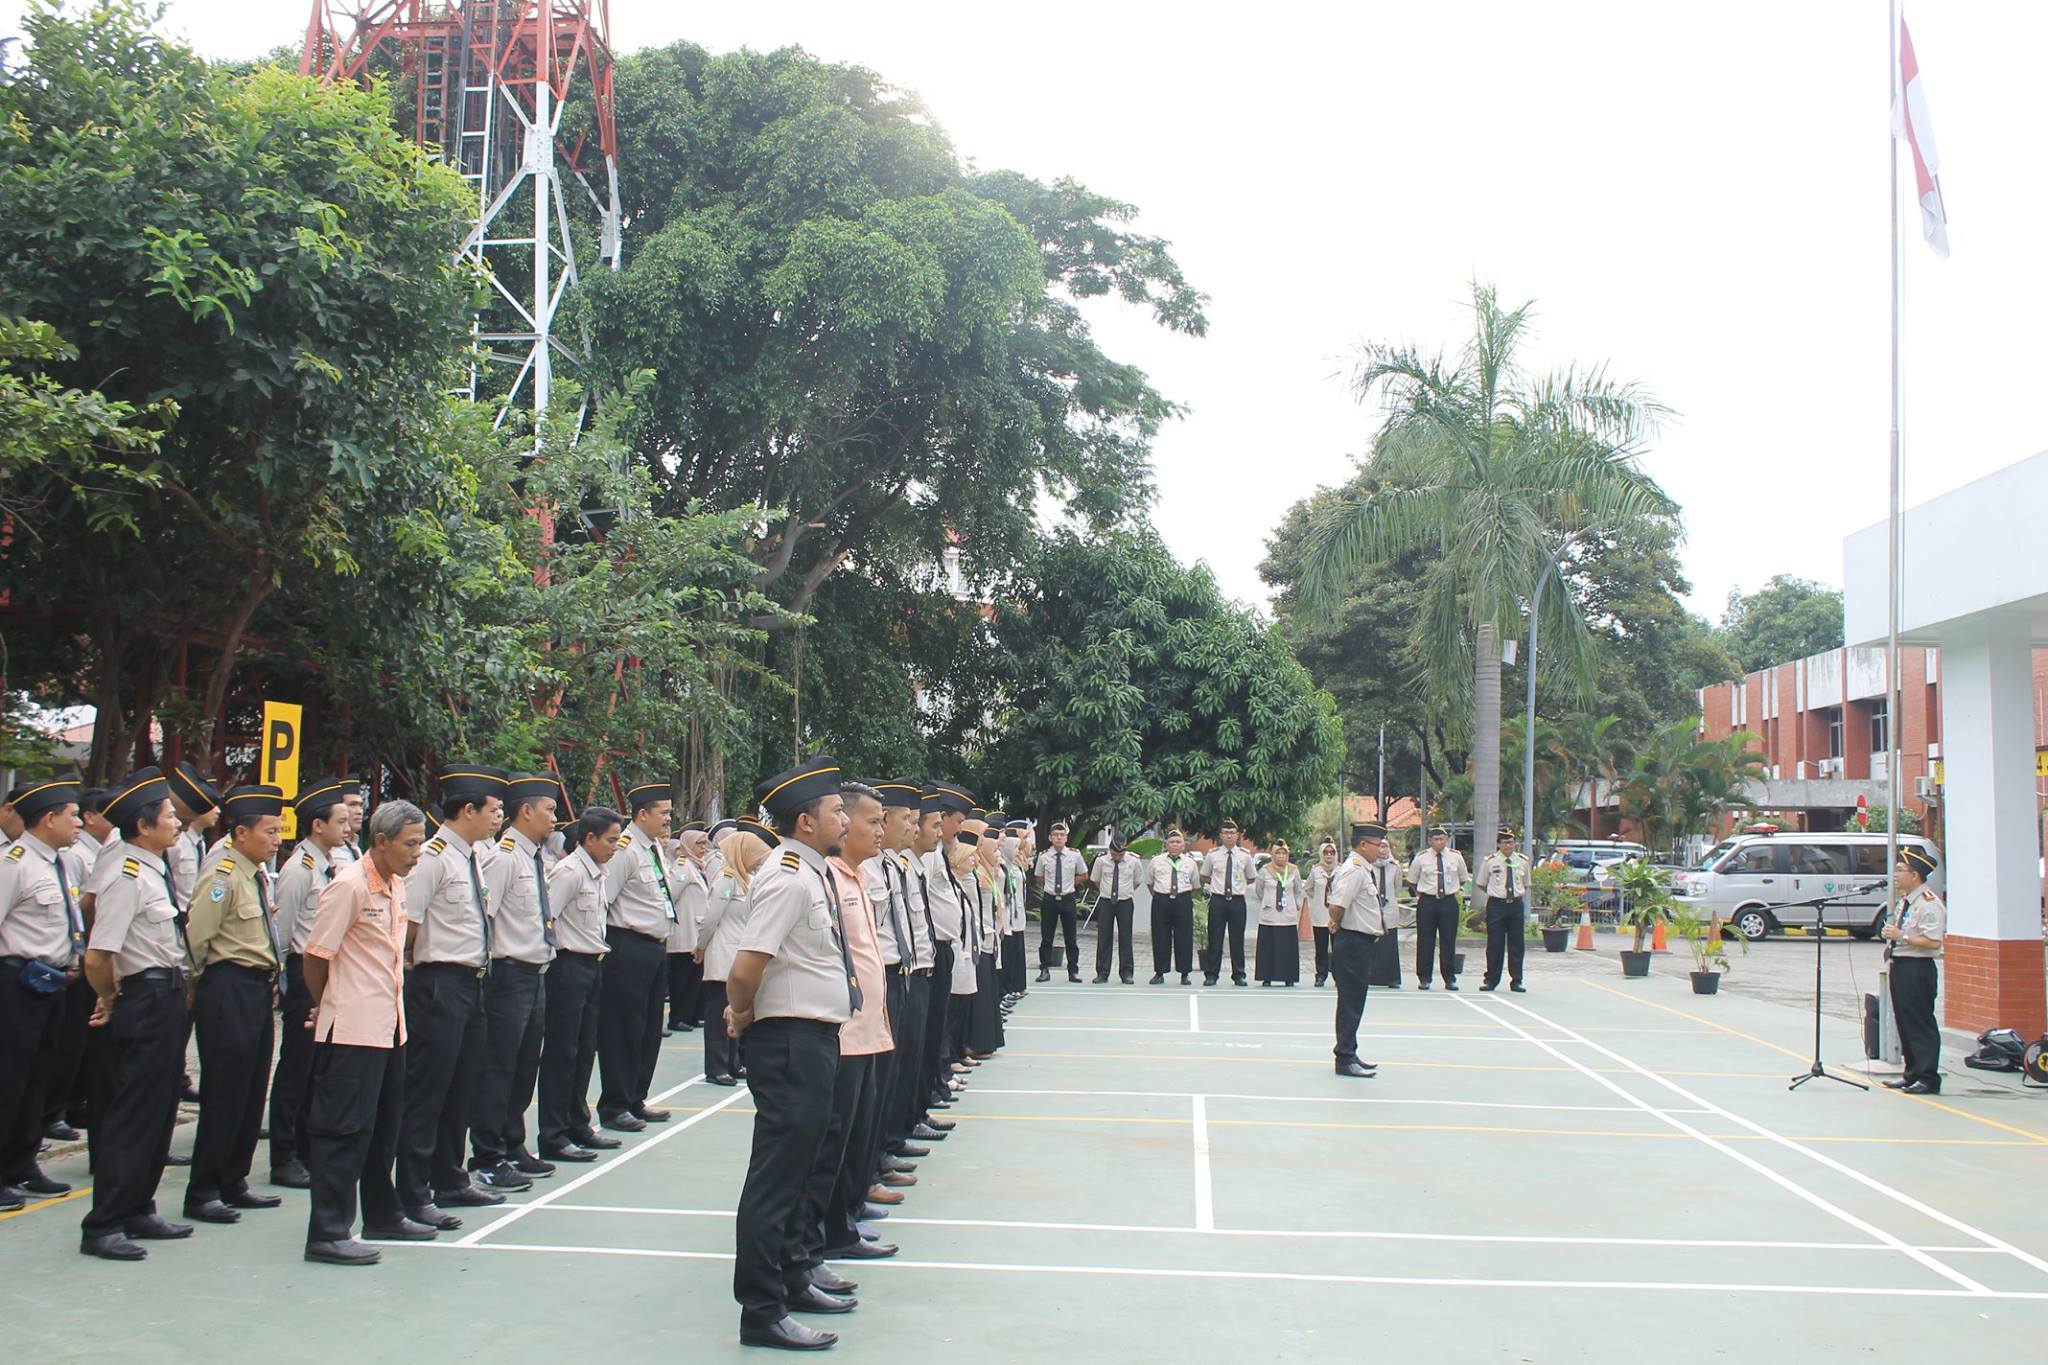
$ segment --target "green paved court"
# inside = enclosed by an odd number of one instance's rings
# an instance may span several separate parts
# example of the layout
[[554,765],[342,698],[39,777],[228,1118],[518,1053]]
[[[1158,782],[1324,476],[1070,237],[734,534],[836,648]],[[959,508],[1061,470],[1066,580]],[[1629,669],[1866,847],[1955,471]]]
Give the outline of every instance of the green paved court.
[[[1243,1361],[1248,1351],[1344,1361],[1421,1351],[1460,1360],[1851,1359],[1882,1350],[2008,1360],[2037,1356],[2048,1324],[2048,1233],[2032,1193],[2048,1175],[2048,1097],[1958,1082],[1939,1101],[1784,1084],[1805,1066],[1806,1015],[1773,1003],[1727,996],[1696,1001],[1679,982],[1544,972],[1533,960],[1530,995],[1373,993],[1364,1050],[1381,1078],[1347,1082],[1330,1073],[1331,990],[1036,985],[1011,1021],[1008,1050],[982,1069],[885,1235],[904,1246],[898,1260],[839,1267],[862,1286],[836,1357],[880,1362],[955,1344],[986,1360],[1149,1358]],[[668,1039],[659,1086],[678,1115],[593,1167],[571,1167],[432,1246],[390,1246],[383,1266],[359,1272],[301,1263],[304,1201],[154,1250],[144,1266],[114,1266],[78,1256],[76,1200],[45,1204],[0,1223],[0,1285],[10,1359],[72,1359],[117,1346],[129,1360],[549,1360],[625,1340],[694,1359],[740,1358],[730,1283],[731,1218],[749,1137],[748,1095],[696,1083],[697,1040]],[[1831,1021],[1829,1064],[1861,1070],[1854,1032]],[[54,1173],[82,1181],[82,1162],[67,1158]],[[182,1175],[171,1173],[165,1207],[175,1213]]]

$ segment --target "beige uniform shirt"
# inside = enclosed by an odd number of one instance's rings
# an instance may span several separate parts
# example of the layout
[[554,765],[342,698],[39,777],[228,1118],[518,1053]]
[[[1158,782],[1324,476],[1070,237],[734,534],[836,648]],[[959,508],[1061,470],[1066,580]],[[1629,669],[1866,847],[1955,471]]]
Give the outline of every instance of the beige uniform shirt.
[[1340,864],[1330,901],[1341,916],[1339,928],[1379,936],[1385,932],[1387,911],[1380,898],[1379,866],[1366,863],[1354,853]]
[[1928,887],[1924,885],[1902,899],[1894,914],[1893,923],[1911,935],[1932,940],[1935,946],[1928,948],[1915,947],[1904,940],[1889,944],[1893,958],[1920,958],[1935,959],[1941,957],[1946,925],[1946,910],[1944,902]]
[[930,971],[935,965],[935,925],[926,904],[928,889],[926,868],[923,860],[907,848],[883,855],[893,861],[894,884],[906,908],[905,916],[912,943],[911,966],[913,971]]
[[670,885],[677,901],[677,918],[669,933],[668,951],[673,954],[686,954],[695,951],[708,907],[709,889],[703,867],[693,862],[686,856],[678,855],[669,861],[671,881]]
[[1044,894],[1050,898],[1074,894],[1087,875],[1087,863],[1084,856],[1070,847],[1063,849],[1050,849],[1040,852],[1036,858],[1033,873]]
[[[0,856],[0,956],[14,956],[40,961],[55,968],[74,965],[74,932],[83,935],[83,920],[76,901],[83,891],[76,878],[77,864],[65,858],[63,883],[56,874],[60,855],[35,836],[25,833]],[[12,980],[0,981],[0,989],[18,989]]]
[[1257,875],[1255,860],[1249,852],[1240,846],[1228,849],[1218,846],[1203,856],[1203,871],[1210,896],[1249,896],[1251,886]]
[[275,882],[274,911],[278,921],[285,928],[284,941],[290,953],[303,955],[311,934],[320,894],[332,880],[339,867],[331,856],[310,840],[300,842],[284,860]]
[[482,851],[445,827],[427,843],[418,864],[405,877],[405,901],[410,919],[416,926],[412,957],[413,965],[444,963],[479,968],[487,966],[485,923],[488,912],[488,892],[483,885]]
[[284,927],[275,923],[264,909],[267,887],[259,892],[258,879],[269,875],[235,849],[229,848],[224,856],[213,861],[200,874],[188,912],[186,932],[195,975],[202,975],[211,966],[225,962],[264,971],[281,971]]
[[676,900],[677,879],[657,841],[638,828],[629,826],[621,837],[618,848],[604,868],[607,902],[607,924],[657,939],[666,946],[671,929],[678,919]]
[[1150,873],[1150,884],[1153,895],[1185,894],[1195,890],[1201,876],[1201,861],[1196,855],[1184,852],[1176,858],[1162,852],[1151,860]]
[[1407,868],[1406,879],[1419,895],[1439,896],[1459,894],[1469,876],[1469,870],[1462,854],[1455,848],[1446,847],[1441,853],[1441,873],[1439,869],[1439,853],[1434,849],[1424,848],[1415,855]]
[[724,868],[710,890],[706,916],[703,979],[722,983],[728,979],[748,923],[752,897],[731,868]]
[[482,872],[492,930],[492,956],[543,967],[554,959],[556,948],[551,941],[552,894],[548,898],[548,918],[543,917],[541,900],[542,874],[539,847],[517,829],[511,829],[497,843],[497,854]]
[[557,950],[601,957],[609,951],[605,935],[604,879],[602,870],[580,846],[559,860],[549,872],[549,904],[553,913]]
[[112,865],[113,879],[106,889],[97,893],[90,948],[112,954],[115,977],[124,978],[146,970],[185,967],[185,951],[176,921],[177,907],[172,903],[166,865],[160,856],[124,842],[108,845],[101,860]]
[[1283,871],[1270,864],[1257,873],[1253,892],[1260,926],[1297,926],[1303,900],[1303,881],[1298,867],[1290,863]]
[[206,851],[206,840],[203,832],[181,831],[168,854],[167,861],[171,871],[175,894],[181,906],[189,906],[193,889],[196,883]]
[[754,876],[746,927],[737,947],[772,957],[763,971],[753,1010],[756,1019],[784,1017],[844,1024],[852,1014],[850,983],[837,929],[837,910],[826,893],[826,858],[806,845],[785,839]]
[[877,946],[884,967],[900,967],[903,963],[903,944],[910,929],[907,919],[908,911],[898,887],[888,852],[882,852],[864,861],[859,869],[862,885],[874,913]]
[[925,893],[929,898],[935,932],[939,942],[958,943],[964,934],[964,918],[960,893],[946,865],[944,844],[923,856],[926,878]]
[[1099,898],[1106,900],[1131,900],[1143,875],[1143,860],[1136,855],[1127,851],[1122,856],[1106,854],[1095,861],[1091,870],[1091,878]]
[[[1480,894],[1488,898],[1515,899],[1526,899],[1528,894],[1530,864],[1521,854],[1515,853],[1505,856],[1495,851],[1482,861],[1477,874],[1477,886]],[[1512,896],[1509,891],[1510,869],[1512,870]]]

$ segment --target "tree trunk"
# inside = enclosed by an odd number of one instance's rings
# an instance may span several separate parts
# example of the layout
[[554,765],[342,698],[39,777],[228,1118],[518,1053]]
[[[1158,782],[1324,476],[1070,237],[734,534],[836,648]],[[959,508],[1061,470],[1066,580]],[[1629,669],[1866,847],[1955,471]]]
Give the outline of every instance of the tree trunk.
[[1501,738],[1501,662],[1499,641],[1492,624],[1478,626],[1475,650],[1474,788],[1473,793],[1474,838],[1473,850],[1475,861],[1493,852],[1499,821]]

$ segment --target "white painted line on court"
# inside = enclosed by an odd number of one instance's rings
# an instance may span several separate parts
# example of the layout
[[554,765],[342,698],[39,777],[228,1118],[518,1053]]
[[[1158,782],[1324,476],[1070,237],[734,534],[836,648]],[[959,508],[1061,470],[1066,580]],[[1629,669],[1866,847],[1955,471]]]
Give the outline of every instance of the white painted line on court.
[[[1006,1033],[1020,1034],[1062,1032],[1121,1034],[1171,1034],[1196,1033],[1205,1038],[1251,1037],[1256,1038],[1330,1040],[1329,1030],[1293,1031],[1217,1028],[1202,1029],[1196,1021],[1191,1020],[1190,1029],[1127,1026],[1022,1024],[1006,1023]],[[1368,1031],[1363,1035],[1372,1039],[1462,1042],[1525,1042],[1522,1036],[1510,1033],[1405,1033]],[[1551,1041],[1565,1042],[1574,1040],[1559,1038]]]
[[[1978,1296],[1991,1293],[1987,1287],[1910,1245],[1892,1233],[1848,1211],[1782,1173],[1703,1132],[1681,1118],[1655,1109],[1594,1069],[1573,1059],[1553,1045],[1530,1036],[1532,1042],[1619,1096],[1639,1106],[1662,1121],[1754,1171],[1799,1198],[1915,1260],[1927,1268]],[[1596,1044],[1591,1045],[1642,1075],[1658,1081],[1695,1104],[1706,1106],[1721,1116],[1781,1142],[1795,1150],[1808,1150],[1737,1116]],[[1512,1029],[1520,1028],[1513,1021],[1489,1012],[1476,1002],[1464,1001],[1467,1007]],[[1565,1029],[1520,1006],[1510,1006],[1562,1033]]]
[[[976,1087],[978,1095],[1189,1099],[1200,1093],[1209,1099],[1257,1103],[1288,1104],[1292,1103],[1444,1107],[1543,1112],[1639,1113],[1639,1105],[1556,1104],[1421,1098],[1389,1098],[1354,1096],[1265,1095],[1244,1093],[1132,1090]],[[1700,1108],[1671,1108],[1662,1112],[1695,1114],[1711,1112]]]
[[[1615,1061],[1691,1102],[1708,1107],[1713,1113],[1802,1155],[1914,1211],[2022,1261],[2041,1272],[2048,1273],[2048,1260],[1931,1206],[1840,1161],[1706,1100],[1654,1071],[1640,1065],[1597,1042],[1579,1036],[1578,1040]],[[1572,1033],[1570,1029],[1554,1023],[1526,1007],[1507,1001],[1499,1002],[1561,1032]],[[1590,1076],[1599,1074],[1582,1067]],[[1516,1026],[1503,1019],[1510,1028]]]
[[[537,1209],[546,1207],[565,1195],[618,1168],[723,1109],[749,1093],[745,1087],[738,1087],[721,1101],[678,1122],[671,1122],[663,1132],[626,1150],[532,1200],[517,1206],[491,1222],[471,1231],[451,1245],[469,1247],[480,1245],[482,1239],[504,1228]],[[699,1074],[650,1098],[650,1104],[663,1100],[704,1080],[703,1073]]]
[[[1892,1255],[1894,1249],[1881,1243],[1497,1234],[1434,1233],[1313,1229],[1226,1229],[1179,1226],[937,1218],[896,1215],[889,1220],[891,1226],[961,1227],[1013,1231],[1047,1231],[1259,1239],[1350,1240],[1461,1244],[1865,1252]],[[696,1218],[730,1220],[736,1216],[734,1210],[568,1204],[556,1204],[550,1212]],[[1985,1246],[1922,1246],[1923,1251],[1944,1254],[2004,1254]]]
[[[1234,1269],[1227,1270],[1045,1264],[954,1262],[891,1259],[860,1262],[863,1275],[878,1269],[1125,1277],[1489,1289],[1720,1292],[1815,1296],[1950,1298],[1978,1301],[2048,1301],[2048,1292],[1976,1291],[1957,1289],[1680,1281],[1502,1279],[1280,1272]],[[535,1244],[491,1243],[467,1246],[451,1243],[379,1243],[384,1247],[715,1261],[731,1261],[734,1253],[654,1249]]]
[[1207,1119],[1206,1098],[1201,1094],[1191,1096],[1194,1181],[1195,1225],[1198,1231],[1214,1231],[1213,1188],[1210,1155],[1210,1143]]
[[1189,1024],[1188,1028],[1189,1032],[1198,1034],[1202,1032],[1199,1009],[1199,997],[1190,994],[1188,998]]

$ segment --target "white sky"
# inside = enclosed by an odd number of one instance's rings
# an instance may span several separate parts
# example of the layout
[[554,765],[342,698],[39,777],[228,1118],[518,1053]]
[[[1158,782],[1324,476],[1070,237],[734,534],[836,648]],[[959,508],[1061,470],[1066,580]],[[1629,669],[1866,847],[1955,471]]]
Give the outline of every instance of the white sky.
[[[1207,339],[1174,339],[1127,312],[1098,317],[1103,343],[1193,410],[1158,440],[1159,527],[1179,555],[1206,560],[1232,595],[1263,603],[1256,567],[1267,533],[1293,499],[1344,476],[1372,426],[1334,377],[1362,337],[1455,347],[1465,334],[1465,281],[1491,278],[1508,301],[1538,300],[1537,362],[1605,360],[1679,410],[1647,464],[1686,510],[1694,606],[1715,618],[1727,592],[1784,571],[1840,584],[1842,537],[1885,516],[1887,431],[1886,28],[1883,0],[1671,5],[1632,0],[1447,0],[1212,8],[1101,0],[1081,9],[777,0],[710,6],[610,0],[617,51],[687,38],[716,50],[800,44],[821,57],[861,63],[924,95],[965,156],[1046,178],[1067,174],[1143,208],[1142,228],[1168,238],[1190,279],[1214,297]],[[1905,221],[1905,496],[1910,505],[2048,446],[2037,404],[2048,192],[2042,173],[2048,6],[2009,0],[1913,6],[1909,14],[1939,141],[1954,257],[1940,262],[1921,242],[1916,211]],[[311,0],[172,0],[168,24],[211,55],[251,56],[302,34]],[[0,30],[14,31],[20,0],[0,0]]]

